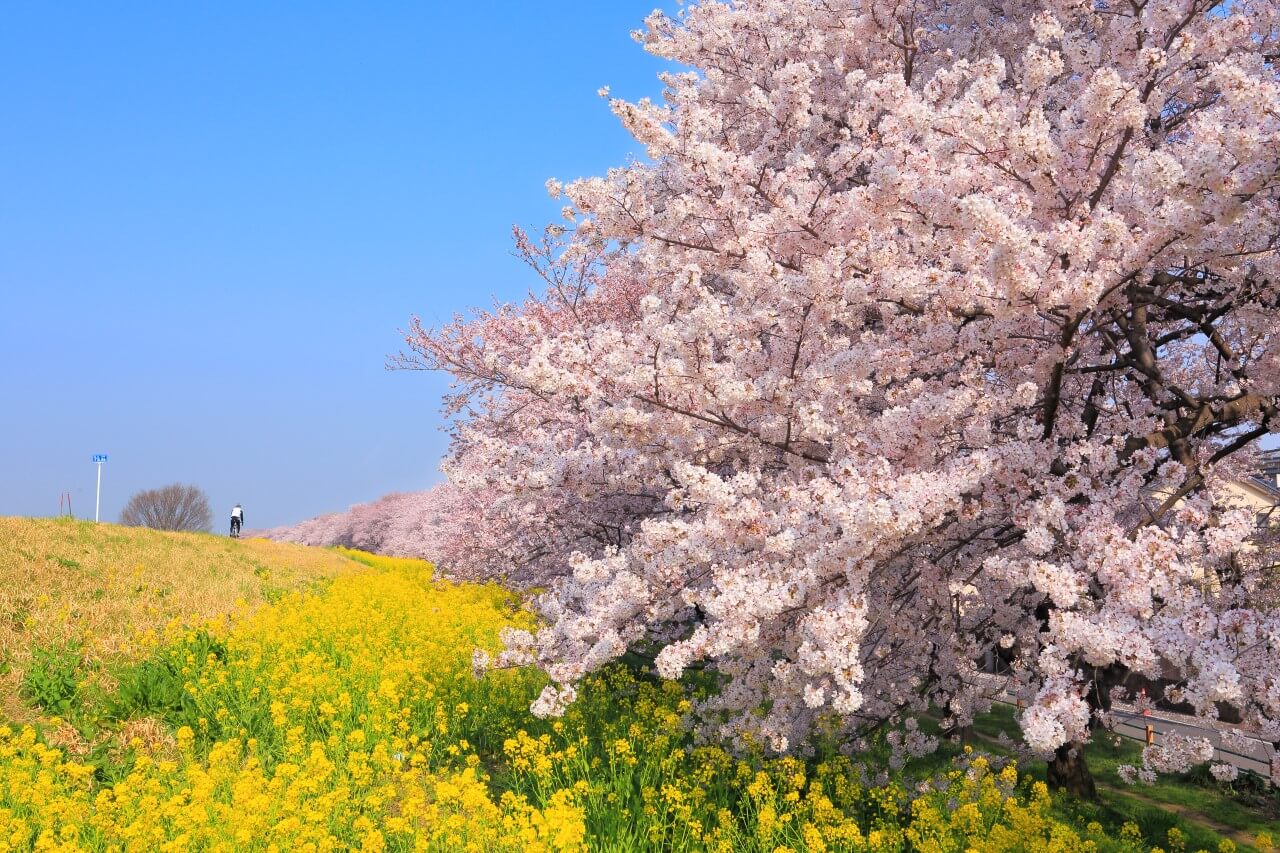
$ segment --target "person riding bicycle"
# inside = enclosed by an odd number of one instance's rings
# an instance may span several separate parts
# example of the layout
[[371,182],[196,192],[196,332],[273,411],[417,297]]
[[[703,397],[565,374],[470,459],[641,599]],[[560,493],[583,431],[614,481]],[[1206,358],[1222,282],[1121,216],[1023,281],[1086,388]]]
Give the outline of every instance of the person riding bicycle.
[[231,512],[230,533],[231,537],[238,537],[243,525],[244,515],[242,507],[237,503]]

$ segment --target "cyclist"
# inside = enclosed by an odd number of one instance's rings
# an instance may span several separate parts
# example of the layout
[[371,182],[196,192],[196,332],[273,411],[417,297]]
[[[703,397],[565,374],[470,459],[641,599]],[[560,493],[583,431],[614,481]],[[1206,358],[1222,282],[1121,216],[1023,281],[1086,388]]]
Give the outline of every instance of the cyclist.
[[241,506],[237,503],[231,512],[230,533],[232,537],[238,538],[243,524],[244,514]]

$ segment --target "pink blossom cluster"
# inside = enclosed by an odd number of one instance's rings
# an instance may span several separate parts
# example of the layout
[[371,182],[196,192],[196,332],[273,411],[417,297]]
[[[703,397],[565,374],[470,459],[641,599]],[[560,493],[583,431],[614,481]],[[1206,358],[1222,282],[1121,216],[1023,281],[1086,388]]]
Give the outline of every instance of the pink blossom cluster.
[[[1116,769],[1123,781],[1132,784],[1138,781],[1149,783],[1154,781],[1158,774],[1184,772],[1197,765],[1212,761],[1215,755],[1215,748],[1209,738],[1188,736],[1176,733],[1161,734],[1159,742],[1143,748],[1142,767],[1125,765]],[[1238,775],[1238,768],[1228,763],[1219,762],[1210,766],[1210,773],[1216,779],[1223,782],[1233,781]],[[1222,733],[1223,746],[1234,741],[1232,733]]]
[[[1280,9],[1275,0],[1152,0],[1146,3],[758,0],[703,2],[672,18],[656,12],[636,38],[672,65],[661,101],[608,102],[648,157],[600,176],[547,186],[565,201],[563,221],[538,238],[517,232],[517,247],[543,281],[539,294],[432,329],[414,323],[400,366],[447,370],[453,376],[451,486],[474,498],[474,523],[495,549],[445,548],[437,559],[465,574],[483,575],[504,561],[548,581],[539,631],[511,636],[506,663],[537,662],[554,680],[536,710],[559,713],[584,675],[628,652],[650,658],[664,678],[710,667],[725,687],[698,707],[705,735],[793,750],[824,720],[844,727],[849,743],[938,707],[958,726],[989,706],[993,692],[978,671],[994,662],[1027,708],[1020,721],[1030,748],[1068,758],[1106,711],[1108,682],[1129,671],[1159,681],[1206,719],[1231,705],[1252,729],[1280,734],[1280,612],[1267,596],[1269,560],[1250,550],[1255,521],[1223,500],[1224,485],[1259,438],[1280,424],[1280,87],[1275,66]],[[1210,757],[1164,746],[1143,773]],[[929,740],[906,729],[901,751],[927,749]]]
[[441,497],[451,491],[447,485],[423,492],[389,494],[369,503],[355,505],[344,512],[323,515],[294,525],[253,532],[263,537],[315,546],[344,546],[393,555],[431,558],[438,547],[435,541],[448,523],[448,518],[439,505]]
[[1218,782],[1228,783],[1237,779],[1239,775],[1239,770],[1235,765],[1223,763],[1210,765],[1210,773]]

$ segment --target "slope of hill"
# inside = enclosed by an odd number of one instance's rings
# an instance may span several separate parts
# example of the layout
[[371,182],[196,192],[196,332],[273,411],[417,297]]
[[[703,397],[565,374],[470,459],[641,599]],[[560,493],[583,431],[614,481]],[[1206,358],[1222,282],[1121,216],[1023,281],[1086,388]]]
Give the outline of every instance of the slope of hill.
[[[69,522],[0,519],[1,647],[9,657],[5,707],[0,709],[0,853],[12,850],[241,850],[714,851],[1092,850],[1098,853],[1144,853],[1167,837],[1181,849],[1230,849],[1212,829],[1158,809],[1080,812],[998,755],[986,758],[946,743],[940,753],[876,786],[830,743],[805,760],[731,753],[697,741],[686,716],[706,681],[660,682],[641,667],[612,666],[581,679],[577,698],[559,719],[538,719],[529,710],[563,704],[540,670],[498,666],[479,679],[472,673],[499,649],[504,628],[534,626],[515,595],[499,585],[442,581],[424,561]],[[59,644],[71,644],[62,673],[55,665]],[[1273,828],[1251,817],[1250,830]],[[31,694],[32,672],[44,679]]]
[[171,620],[182,620],[193,624],[247,611],[289,589],[359,568],[353,561],[337,553],[264,540],[233,540],[208,534],[171,533],[70,520],[0,517],[0,715],[19,720],[31,717],[29,704],[19,701],[19,687],[33,655],[75,657],[91,665],[133,657],[152,643]]

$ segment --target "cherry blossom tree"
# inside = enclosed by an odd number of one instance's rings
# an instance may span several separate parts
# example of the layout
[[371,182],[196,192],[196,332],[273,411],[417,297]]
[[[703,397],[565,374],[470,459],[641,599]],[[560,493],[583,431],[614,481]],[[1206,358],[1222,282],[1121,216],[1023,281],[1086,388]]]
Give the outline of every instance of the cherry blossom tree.
[[422,492],[392,493],[368,503],[355,505],[344,512],[326,514],[296,524],[251,532],[261,537],[315,546],[343,546],[392,555],[434,559],[441,550],[440,542],[451,534],[450,515],[457,516],[455,502],[450,502],[451,497],[460,496],[459,492],[446,484]]
[[[1280,741],[1280,614],[1259,592],[1264,561],[1239,558],[1254,519],[1224,502],[1222,485],[1261,436],[1280,423],[1280,183],[1280,88],[1275,69],[1280,11],[1275,0],[1039,0],[978,3],[928,0],[741,0],[695,4],[673,19],[656,12],[637,36],[649,51],[687,70],[666,74],[662,101],[609,102],[648,158],[550,191],[566,197],[564,224],[516,242],[546,286],[527,300],[430,329],[414,323],[399,366],[444,369],[455,377],[452,483],[481,500],[484,534],[552,586],[537,602],[546,623],[536,634],[512,633],[500,664],[536,661],[554,679],[534,710],[561,711],[583,675],[630,651],[651,656],[663,677],[710,666],[725,686],[698,709],[708,735],[796,750],[819,722],[837,719],[853,749],[885,730],[900,756],[933,746],[911,721],[935,707],[963,727],[1002,690],[1022,700],[1021,732],[1060,788],[1092,793],[1081,747],[1109,708],[1108,687],[1125,671],[1160,680],[1206,719],[1228,705],[1260,736]],[[1150,752],[1139,775],[1178,769],[1212,754],[1200,739]],[[1008,662],[1000,680],[979,671],[991,652]],[[483,570],[475,550],[456,559]]]
[[292,542],[309,546],[322,547],[341,545],[349,545],[349,525],[344,513],[331,513],[305,520],[293,525],[286,525],[265,529],[252,529],[245,532],[245,536]]
[[[421,558],[435,563],[438,573],[451,579],[486,582],[499,581],[521,590],[542,585],[549,581],[535,557],[538,549],[530,547],[528,539],[518,536],[519,527],[510,521],[495,529],[494,523],[498,510],[486,494],[443,483],[424,491],[388,494],[368,503],[354,505],[344,512],[330,513],[294,524],[250,532],[253,536],[320,547],[342,546],[385,555]],[[494,535],[496,529],[512,531],[516,538],[505,540]]]

